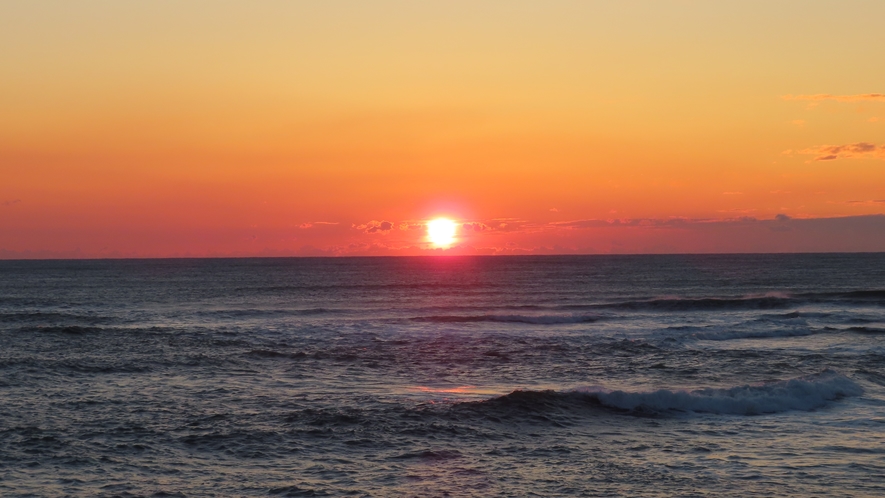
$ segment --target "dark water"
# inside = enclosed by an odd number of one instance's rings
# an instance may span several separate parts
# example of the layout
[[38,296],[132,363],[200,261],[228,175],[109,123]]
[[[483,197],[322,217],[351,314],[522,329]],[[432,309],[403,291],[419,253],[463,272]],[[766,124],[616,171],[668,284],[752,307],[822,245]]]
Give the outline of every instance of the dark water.
[[176,260],[0,262],[0,495],[7,496],[471,496],[885,496],[885,254],[820,255]]

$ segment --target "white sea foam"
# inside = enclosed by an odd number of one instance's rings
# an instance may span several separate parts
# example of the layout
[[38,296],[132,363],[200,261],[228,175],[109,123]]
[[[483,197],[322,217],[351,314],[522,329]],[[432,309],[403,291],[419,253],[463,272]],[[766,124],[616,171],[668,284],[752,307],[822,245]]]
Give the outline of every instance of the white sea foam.
[[665,389],[649,392],[632,392],[606,389],[596,386],[575,389],[596,399],[603,405],[620,409],[658,412],[673,411],[747,415],[784,412],[793,410],[808,411],[825,406],[829,402],[845,397],[861,395],[863,391],[858,384],[832,370],[826,370],[817,374],[787,380],[755,385],[747,385],[723,389],[703,389],[691,391]]

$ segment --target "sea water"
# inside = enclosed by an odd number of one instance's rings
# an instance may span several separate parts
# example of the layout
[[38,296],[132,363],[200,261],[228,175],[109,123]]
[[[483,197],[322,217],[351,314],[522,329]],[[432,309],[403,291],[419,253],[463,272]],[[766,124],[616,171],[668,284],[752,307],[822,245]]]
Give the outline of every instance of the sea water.
[[0,496],[885,496],[885,254],[826,255],[745,255],[129,260],[0,262]]

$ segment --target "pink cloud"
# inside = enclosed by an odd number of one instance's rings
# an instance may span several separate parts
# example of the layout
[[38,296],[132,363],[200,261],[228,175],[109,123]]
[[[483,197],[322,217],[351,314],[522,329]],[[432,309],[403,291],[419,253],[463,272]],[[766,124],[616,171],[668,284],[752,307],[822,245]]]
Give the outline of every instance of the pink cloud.
[[352,225],[352,228],[362,231],[369,234],[376,233],[386,233],[394,228],[394,223],[389,221],[383,221],[373,220],[367,223],[359,225]]
[[425,229],[426,223],[422,222],[406,221],[408,222],[403,222],[398,226],[399,230],[405,231],[412,230],[420,230]]
[[879,146],[865,142],[858,142],[858,143],[842,145],[824,145],[801,150],[800,154],[815,155],[814,161],[827,161],[846,158],[872,158],[885,160],[885,146]]
[[317,221],[314,221],[310,222],[306,222],[299,225],[299,228],[304,229],[312,228],[313,227],[317,225],[337,225],[340,223],[336,222]]
[[493,227],[481,222],[472,222],[468,223],[462,223],[462,229],[466,231],[473,231],[480,232],[489,230],[493,230]]

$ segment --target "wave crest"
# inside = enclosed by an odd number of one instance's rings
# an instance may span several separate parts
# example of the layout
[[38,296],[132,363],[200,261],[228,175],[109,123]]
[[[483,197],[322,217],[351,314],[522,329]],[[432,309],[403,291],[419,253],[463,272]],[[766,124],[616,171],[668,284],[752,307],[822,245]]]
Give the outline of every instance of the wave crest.
[[509,394],[482,401],[458,403],[455,408],[479,412],[493,421],[504,421],[523,416],[535,421],[569,420],[576,413],[596,412],[603,410],[640,415],[663,415],[669,413],[707,413],[733,415],[751,415],[770,414],[791,411],[811,411],[843,398],[861,395],[864,391],[856,382],[832,370],[825,370],[819,373],[786,380],[727,388],[711,388],[688,391],[684,390],[630,391],[610,390],[598,386],[584,387],[568,391],[542,390],[517,390]]
[[746,415],[752,415],[790,411],[810,411],[842,398],[862,394],[863,390],[858,384],[832,370],[826,370],[817,374],[756,385],[747,385],[723,389],[712,388],[689,391],[664,389],[650,392],[613,391],[598,387],[580,388],[576,391],[596,400],[602,405],[622,410],[660,412],[672,411]]

